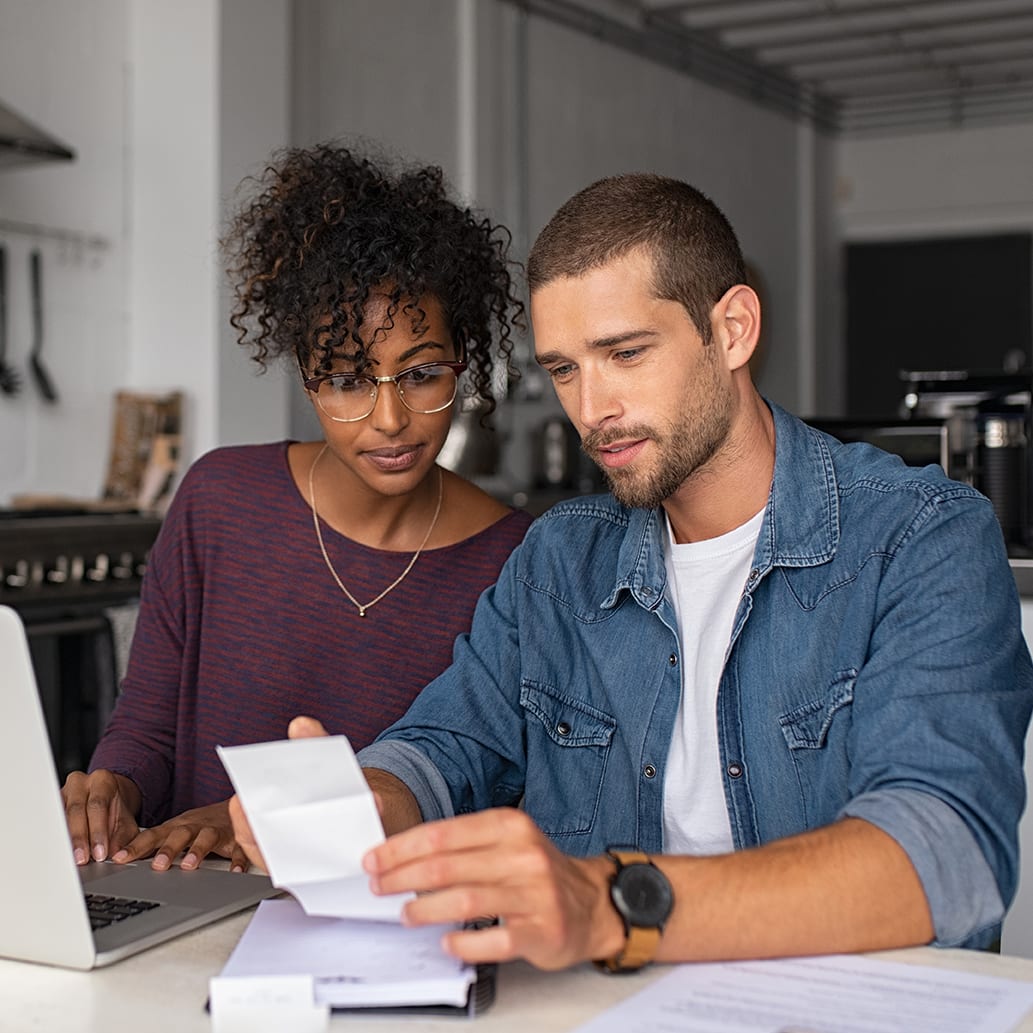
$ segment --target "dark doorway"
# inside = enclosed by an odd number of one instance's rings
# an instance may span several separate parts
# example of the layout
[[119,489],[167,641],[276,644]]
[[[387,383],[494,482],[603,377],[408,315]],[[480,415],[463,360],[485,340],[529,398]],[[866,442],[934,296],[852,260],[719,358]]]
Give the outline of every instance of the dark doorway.
[[847,415],[853,418],[897,417],[903,395],[899,371],[971,369],[1009,372],[1030,367],[1033,354],[1033,234],[1015,234],[855,244],[846,247],[847,325]]

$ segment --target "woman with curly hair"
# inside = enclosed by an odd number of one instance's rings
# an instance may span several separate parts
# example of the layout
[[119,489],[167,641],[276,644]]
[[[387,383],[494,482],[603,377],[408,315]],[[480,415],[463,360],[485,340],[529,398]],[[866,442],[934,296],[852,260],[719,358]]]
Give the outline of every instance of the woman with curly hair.
[[154,854],[153,867],[165,869],[182,853],[181,867],[194,868],[211,852],[243,870],[248,864],[233,835],[226,807],[231,789],[214,747],[282,738],[296,713],[312,714],[359,749],[402,714],[419,690],[449,664],[454,638],[468,629],[477,597],[492,581],[531,521],[437,464],[458,398],[468,397],[490,413],[496,363],[508,368],[512,326],[523,317],[506,258],[507,232],[450,200],[439,168],[395,168],[343,147],[322,145],[279,153],[233,220],[224,242],[237,297],[230,322],[261,368],[283,359],[299,378],[322,428],[323,440],[219,448],[198,460],[182,479],[151,554],[129,664],[114,713],[85,773],[71,773],[63,791],[75,859],[128,861]]

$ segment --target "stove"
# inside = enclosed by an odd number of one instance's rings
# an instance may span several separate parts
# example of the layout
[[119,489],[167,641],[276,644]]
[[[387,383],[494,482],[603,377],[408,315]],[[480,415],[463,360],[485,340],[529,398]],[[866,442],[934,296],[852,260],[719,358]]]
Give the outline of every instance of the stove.
[[0,510],[0,603],[16,609],[25,624],[56,765],[62,781],[69,771],[84,768],[115,703],[128,642],[135,619],[135,607],[151,547],[161,525],[161,518],[133,513],[99,513],[40,510]]
[[148,554],[161,523],[160,518],[128,513],[57,515],[50,511],[1,510],[0,515],[0,603],[19,609],[26,620],[33,614],[70,605],[92,607],[109,605],[136,597],[146,567]]

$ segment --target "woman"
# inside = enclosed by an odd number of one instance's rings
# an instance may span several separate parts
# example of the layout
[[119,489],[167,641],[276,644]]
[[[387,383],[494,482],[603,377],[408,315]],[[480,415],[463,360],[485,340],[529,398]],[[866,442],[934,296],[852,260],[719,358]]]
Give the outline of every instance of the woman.
[[450,428],[456,398],[469,393],[487,413],[492,410],[493,338],[507,367],[513,321],[523,319],[506,259],[507,232],[449,200],[439,168],[391,170],[340,146],[285,151],[260,179],[257,194],[238,211],[224,243],[237,293],[231,323],[260,366],[284,358],[299,376],[321,426],[323,440],[219,448],[191,466],[176,494],[150,558],[130,660],[114,714],[91,760],[90,772],[70,774],[63,793],[77,863],[109,857],[120,863],[155,854],[152,865],[162,870],[183,852],[182,868],[195,868],[209,852],[226,857],[241,871],[248,863],[233,837],[226,807],[231,788],[213,747],[282,738],[293,715],[307,712],[360,748],[403,713],[420,688],[449,664],[454,638],[468,628],[476,602],[531,521],[435,463]]

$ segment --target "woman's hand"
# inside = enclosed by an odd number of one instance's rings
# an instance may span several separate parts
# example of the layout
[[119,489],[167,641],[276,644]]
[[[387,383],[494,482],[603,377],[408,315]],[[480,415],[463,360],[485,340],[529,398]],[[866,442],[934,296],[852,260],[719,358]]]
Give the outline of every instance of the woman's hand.
[[112,860],[118,864],[153,855],[152,868],[159,871],[168,869],[176,857],[185,852],[179,867],[187,870],[196,869],[208,854],[215,854],[229,859],[231,870],[241,872],[246,871],[250,863],[243,849],[235,838],[229,812],[229,800],[223,801],[190,810],[157,826],[140,831],[133,839],[112,855]]
[[139,831],[136,818],[141,802],[140,792],[134,782],[125,776],[106,770],[98,770],[89,774],[79,771],[71,772],[61,791],[75,860],[78,865],[85,865],[92,859],[102,861],[134,840]]

